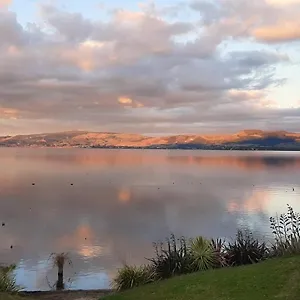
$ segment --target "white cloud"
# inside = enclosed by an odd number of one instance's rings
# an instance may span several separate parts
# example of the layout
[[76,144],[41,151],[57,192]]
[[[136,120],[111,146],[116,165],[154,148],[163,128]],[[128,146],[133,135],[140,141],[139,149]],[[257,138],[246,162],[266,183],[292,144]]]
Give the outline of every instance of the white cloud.
[[[274,110],[274,105],[268,99],[268,89],[273,86],[283,84],[284,80],[276,71],[278,64],[290,64],[288,55],[277,51],[271,42],[286,42],[297,39],[296,35],[287,36],[287,26],[271,35],[272,29],[289,20],[291,26],[296,21],[297,3],[292,9],[287,6],[283,8],[263,1],[225,0],[216,5],[210,5],[208,1],[196,1],[189,8],[198,17],[186,23],[173,13],[182,8],[178,6],[144,9],[139,12],[116,10],[106,22],[87,19],[79,13],[71,13],[50,5],[41,5],[42,26],[33,23],[26,29],[18,23],[16,14],[6,10],[0,11],[0,115],[6,119],[6,128],[11,125],[10,118],[15,117],[14,132],[22,127],[34,130],[34,124],[46,119],[50,130],[60,124],[69,129],[75,118],[77,126],[100,130],[104,128],[115,131],[149,132],[154,123],[160,131],[170,132],[170,127],[175,132],[182,132],[190,126],[191,130],[198,131],[201,120],[201,130],[219,128],[222,123],[234,130],[244,128],[253,122],[259,127],[266,119],[278,122],[280,114],[298,116],[295,110]],[[234,52],[228,48],[223,52],[224,46],[232,41],[243,45],[243,40],[256,46],[256,50],[248,50],[242,46]],[[162,13],[167,10],[172,11],[172,21]],[[266,44],[263,48],[256,44],[255,38]]]

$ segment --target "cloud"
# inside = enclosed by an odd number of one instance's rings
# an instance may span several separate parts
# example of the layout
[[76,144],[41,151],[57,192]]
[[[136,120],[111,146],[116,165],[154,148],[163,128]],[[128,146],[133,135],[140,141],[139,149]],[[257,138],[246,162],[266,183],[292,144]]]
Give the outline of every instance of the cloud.
[[[36,21],[24,26],[18,22],[18,12],[0,10],[0,54],[0,117],[5,119],[5,133],[28,132],[38,130],[81,129],[120,131],[148,133],[164,133],[216,131],[224,128],[233,131],[250,126],[266,127],[266,119],[270,128],[284,127],[293,130],[297,128],[298,110],[276,110],[269,96],[269,90],[285,84],[286,80],[277,70],[278,66],[287,66],[292,63],[288,54],[273,47],[271,42],[278,40],[279,30],[276,38],[271,38],[262,30],[278,23],[280,9],[283,22],[290,17],[290,23],[295,21],[298,3],[280,6],[263,1],[227,0],[220,2],[202,0],[170,6],[143,6],[140,11],[118,9],[107,14],[105,21],[90,19],[80,13],[70,12],[51,5],[39,4],[40,23]],[[181,17],[184,10],[191,14],[193,18]],[[288,42],[286,35],[282,33],[281,42]],[[11,116],[18,117],[12,124]],[[285,121],[278,122],[279,117]]]
[[258,40],[270,43],[280,43],[299,39],[299,26],[300,0],[289,0],[285,1],[279,0],[266,0],[262,1],[258,0],[251,1],[243,0],[223,0],[222,2],[201,0],[191,2],[191,8],[200,13],[203,24],[212,28],[219,35],[226,34],[227,38],[228,36],[243,37],[252,36]]
[[42,4],[40,7],[40,15],[51,28],[57,33],[68,40],[73,42],[80,41],[84,40],[89,37],[93,29],[91,20],[86,19],[79,13],[72,13],[60,10],[54,6],[50,5]]
[[12,1],[10,0],[0,0],[0,9],[6,8],[10,5]]
[[141,103],[137,101],[132,100],[131,98],[125,97],[119,97],[118,101],[121,105],[126,106],[134,107],[139,108],[143,107],[144,105]]
[[22,27],[17,21],[17,17],[15,13],[8,11],[1,11],[0,9],[0,48],[4,46],[8,47],[11,46],[17,46],[24,45],[26,42],[27,37],[25,32]]
[[129,98],[124,97],[120,97],[118,101],[119,101],[120,104],[128,105],[127,104],[131,105],[133,102],[133,100]]
[[266,41],[266,42],[275,43],[287,41],[291,41],[295,40],[300,39],[300,23],[299,21],[297,22],[293,22],[281,23],[271,26],[262,27],[258,28],[253,31],[253,35],[259,40]]
[[284,6],[296,4],[300,4],[300,1],[298,0],[266,0],[266,3],[277,6]]
[[4,108],[0,107],[0,118],[3,119],[17,119],[19,114],[17,110],[9,108]]

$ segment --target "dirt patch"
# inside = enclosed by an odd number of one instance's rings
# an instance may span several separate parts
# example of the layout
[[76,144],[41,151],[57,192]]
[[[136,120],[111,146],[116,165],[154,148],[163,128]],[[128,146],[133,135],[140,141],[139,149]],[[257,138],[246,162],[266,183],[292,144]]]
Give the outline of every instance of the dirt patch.
[[30,299],[45,300],[97,300],[102,297],[110,294],[114,292],[110,290],[92,290],[90,291],[78,290],[76,291],[64,291],[60,292],[56,291],[36,292],[26,292],[20,293],[20,295],[26,297],[30,297]]

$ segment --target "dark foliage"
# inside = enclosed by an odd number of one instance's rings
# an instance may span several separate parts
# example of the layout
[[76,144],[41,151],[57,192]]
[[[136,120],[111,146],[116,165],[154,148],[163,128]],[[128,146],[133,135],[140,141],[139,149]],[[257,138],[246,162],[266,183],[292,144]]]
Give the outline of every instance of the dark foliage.
[[300,213],[295,213],[292,207],[288,205],[288,212],[279,216],[270,218],[271,229],[275,239],[275,242],[272,247],[271,252],[272,256],[281,256],[287,254],[300,254]]
[[215,253],[216,257],[216,262],[217,262],[215,266],[217,268],[225,267],[228,266],[228,258],[226,251],[226,244],[224,239],[223,239],[217,238],[219,239],[212,239],[211,242],[211,246],[213,249]]
[[236,266],[257,263],[262,260],[266,258],[268,254],[268,249],[265,243],[261,242],[254,238],[251,232],[247,231],[238,230],[238,232],[236,236],[236,240],[232,243],[228,243],[226,247],[226,253],[227,261],[230,266]]
[[155,252],[156,256],[149,260],[152,264],[158,278],[163,279],[169,278],[173,276],[178,275],[190,273],[194,271],[193,266],[193,258],[188,248],[185,238],[176,239],[173,233],[170,238],[167,239],[165,243],[154,244]]

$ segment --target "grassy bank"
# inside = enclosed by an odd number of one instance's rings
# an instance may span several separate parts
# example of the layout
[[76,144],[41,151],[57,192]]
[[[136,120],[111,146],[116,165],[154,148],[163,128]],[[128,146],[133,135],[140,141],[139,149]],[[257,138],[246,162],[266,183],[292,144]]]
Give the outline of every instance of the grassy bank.
[[5,293],[0,293],[0,300],[24,300],[24,298],[20,296],[16,295],[12,295]]
[[125,292],[103,298],[106,300],[134,300],[138,299],[149,300],[215,300],[263,300],[268,299],[272,300],[277,299],[300,300],[300,256],[296,256],[289,258],[277,258],[266,261],[259,264],[250,265],[233,268],[225,268],[190,274],[177,277],[136,288]]

